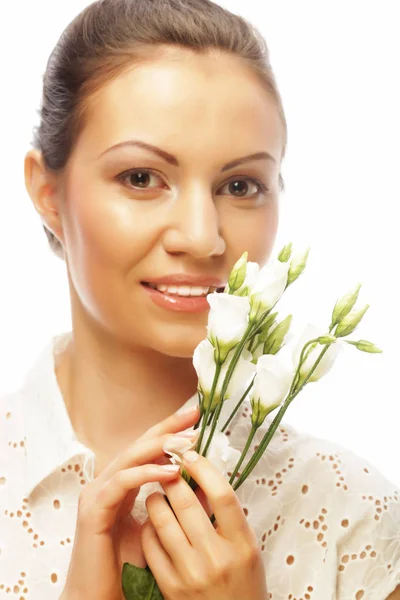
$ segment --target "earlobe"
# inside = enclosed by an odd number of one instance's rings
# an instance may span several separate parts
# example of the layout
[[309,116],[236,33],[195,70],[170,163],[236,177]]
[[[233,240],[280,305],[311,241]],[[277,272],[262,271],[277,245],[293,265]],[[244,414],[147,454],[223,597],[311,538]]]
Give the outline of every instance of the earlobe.
[[44,164],[41,152],[38,150],[31,150],[26,154],[24,164],[25,186],[27,191],[36,210],[40,216],[43,223],[57,238],[62,243],[63,239],[61,221],[58,206],[59,199],[57,193],[57,188],[55,176],[48,172]]

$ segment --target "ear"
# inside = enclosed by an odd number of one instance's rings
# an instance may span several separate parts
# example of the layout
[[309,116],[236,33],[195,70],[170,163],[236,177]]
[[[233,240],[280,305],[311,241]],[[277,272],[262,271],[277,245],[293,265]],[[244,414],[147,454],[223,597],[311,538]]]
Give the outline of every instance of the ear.
[[59,196],[56,176],[48,171],[45,166],[41,152],[37,150],[31,150],[26,154],[24,163],[25,185],[27,191],[31,199],[35,209],[39,214],[44,225],[52,232],[63,246],[64,242],[61,217],[59,209],[59,204],[60,200]]

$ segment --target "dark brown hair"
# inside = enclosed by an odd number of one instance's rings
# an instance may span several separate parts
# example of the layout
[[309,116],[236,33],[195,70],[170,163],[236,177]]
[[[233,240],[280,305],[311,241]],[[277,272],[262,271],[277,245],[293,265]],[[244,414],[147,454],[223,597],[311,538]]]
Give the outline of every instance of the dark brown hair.
[[[281,98],[269,60],[269,53],[265,40],[255,27],[243,18],[230,12],[209,0],[97,0],[84,9],[65,29],[50,56],[43,79],[43,91],[39,126],[35,128],[33,146],[41,151],[46,168],[55,172],[62,171],[68,160],[75,142],[85,124],[87,100],[112,79],[133,65],[156,59],[162,51],[172,46],[184,48],[196,53],[203,53],[213,49],[234,54],[246,63],[256,73],[276,104],[284,130],[284,144],[282,158],[285,154],[287,139],[287,126]],[[63,259],[63,249],[58,239],[44,226],[51,247],[57,256]],[[283,180],[280,174],[280,185],[283,190]]]

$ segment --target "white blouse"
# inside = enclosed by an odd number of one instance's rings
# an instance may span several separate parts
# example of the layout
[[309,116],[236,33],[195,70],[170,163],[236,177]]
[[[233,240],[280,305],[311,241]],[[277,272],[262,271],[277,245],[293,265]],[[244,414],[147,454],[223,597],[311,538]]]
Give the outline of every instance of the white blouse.
[[[400,583],[400,493],[372,464],[339,445],[299,432],[282,421],[261,461],[237,493],[246,515],[258,538],[264,560],[269,596],[271,600],[385,600]],[[54,369],[58,354],[68,341],[69,332],[53,337],[30,371],[20,390],[0,399],[0,599],[31,600],[57,600],[63,590],[73,546],[79,494],[83,486],[93,478],[95,455],[76,438],[57,381]],[[232,447],[243,448],[248,433],[250,408],[248,402],[231,423],[229,438]],[[161,486],[150,482],[141,488],[132,514],[142,523],[146,518],[145,498]],[[258,444],[273,416],[269,416],[253,442]],[[195,395],[186,405],[198,402]]]

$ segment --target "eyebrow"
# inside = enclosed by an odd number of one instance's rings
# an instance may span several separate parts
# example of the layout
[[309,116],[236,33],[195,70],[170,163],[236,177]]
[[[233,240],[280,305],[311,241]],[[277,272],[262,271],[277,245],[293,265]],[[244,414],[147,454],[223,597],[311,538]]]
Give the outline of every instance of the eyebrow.
[[[129,140],[117,144],[109,148],[100,154],[99,158],[113,150],[124,147],[139,147],[154,153],[156,154],[170,164],[178,167],[179,163],[176,157],[156,146],[139,140]],[[274,157],[267,152],[259,152],[236,159],[228,163],[222,167],[221,172],[231,169],[245,162],[253,160],[259,160],[266,159],[275,163],[276,161]]]

